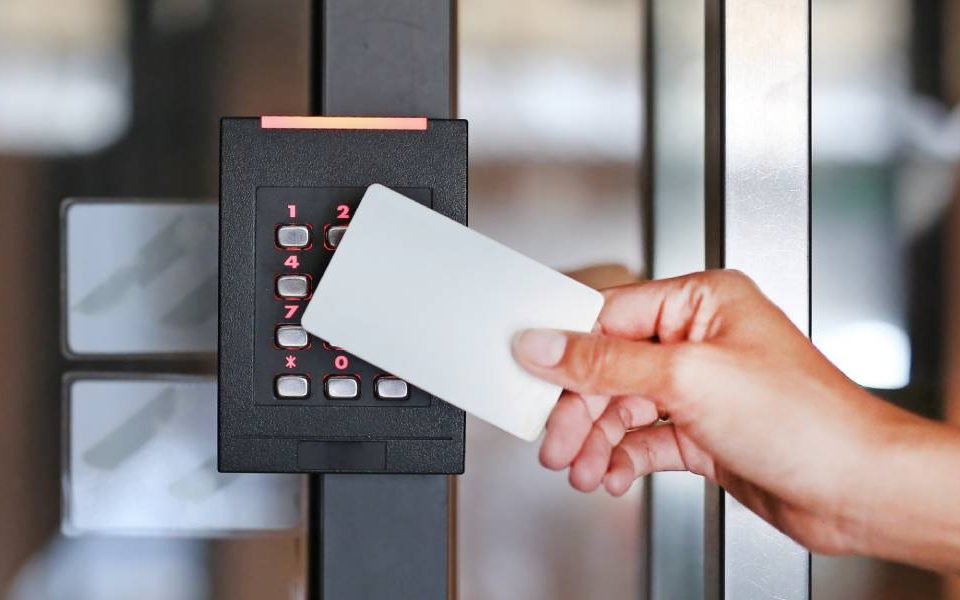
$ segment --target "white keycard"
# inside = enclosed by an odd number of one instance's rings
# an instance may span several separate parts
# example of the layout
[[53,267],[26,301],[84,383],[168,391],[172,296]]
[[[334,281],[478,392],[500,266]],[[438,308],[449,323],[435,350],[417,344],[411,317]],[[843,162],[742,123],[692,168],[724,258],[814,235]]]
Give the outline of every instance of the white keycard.
[[532,442],[539,436],[562,388],[533,377],[516,363],[511,353],[512,338],[524,328],[551,328],[589,333],[604,302],[601,294],[377,183],[369,187],[302,317],[305,330],[516,436]]

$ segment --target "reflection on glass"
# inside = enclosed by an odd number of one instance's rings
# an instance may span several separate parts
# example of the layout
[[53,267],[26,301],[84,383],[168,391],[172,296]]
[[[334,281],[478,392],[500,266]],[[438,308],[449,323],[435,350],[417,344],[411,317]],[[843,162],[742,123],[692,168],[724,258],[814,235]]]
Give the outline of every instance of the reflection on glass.
[[68,384],[67,472],[65,476],[64,531],[69,534],[143,534],[208,536],[263,530],[288,531],[300,524],[302,479],[296,475],[218,473],[216,463],[216,382],[202,377],[194,379],[160,377],[151,379],[77,379]]
[[177,352],[215,352],[217,336],[217,266],[218,212],[215,204],[124,202],[120,199],[106,201],[69,200],[64,210],[66,245],[66,281],[65,298],[67,349],[76,355],[95,354],[125,355],[132,354],[167,354]]

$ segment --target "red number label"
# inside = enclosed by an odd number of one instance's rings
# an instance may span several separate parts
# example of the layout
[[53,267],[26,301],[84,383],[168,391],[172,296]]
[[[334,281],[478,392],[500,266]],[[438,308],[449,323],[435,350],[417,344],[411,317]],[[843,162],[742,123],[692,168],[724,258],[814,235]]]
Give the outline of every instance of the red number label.
[[350,208],[348,205],[342,204],[337,206],[338,215],[337,216],[338,219],[350,219]]
[[296,218],[296,205],[292,204],[291,205],[287,205],[289,218],[293,219]]
[[284,265],[293,269],[298,269],[300,265],[297,255],[293,254],[288,257],[284,262]]
[[285,313],[284,319],[291,319],[296,313],[300,305],[284,305]]
[[335,368],[342,370],[347,368],[349,365],[349,361],[346,355],[337,355],[334,360],[334,364]]

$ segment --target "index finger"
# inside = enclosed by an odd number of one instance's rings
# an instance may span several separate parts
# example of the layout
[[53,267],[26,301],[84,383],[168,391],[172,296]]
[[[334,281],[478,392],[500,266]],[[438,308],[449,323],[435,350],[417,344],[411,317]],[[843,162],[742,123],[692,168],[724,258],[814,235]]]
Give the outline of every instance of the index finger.
[[654,280],[610,288],[602,291],[606,300],[598,318],[598,323],[604,333],[637,340],[651,338],[655,335],[664,302],[669,293],[676,287],[671,280]]
[[569,466],[579,452],[595,421],[602,415],[610,401],[610,396],[598,396],[582,395],[568,391],[564,391],[550,415],[546,424],[547,433],[540,448],[540,461],[545,467],[556,470]]
[[713,272],[700,272],[677,277],[612,288],[604,291],[605,303],[598,318],[598,323],[603,333],[632,340],[643,340],[657,336],[662,341],[668,343],[685,339],[695,323],[714,308],[715,301],[712,281],[716,278]]

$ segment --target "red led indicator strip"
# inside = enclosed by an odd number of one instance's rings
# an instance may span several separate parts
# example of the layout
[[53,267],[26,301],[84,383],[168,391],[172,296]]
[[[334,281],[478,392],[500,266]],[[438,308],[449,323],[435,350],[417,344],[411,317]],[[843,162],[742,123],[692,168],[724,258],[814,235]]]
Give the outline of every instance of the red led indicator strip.
[[424,117],[357,117],[303,116],[261,116],[261,128],[268,129],[329,129],[352,130],[426,130],[428,119]]

